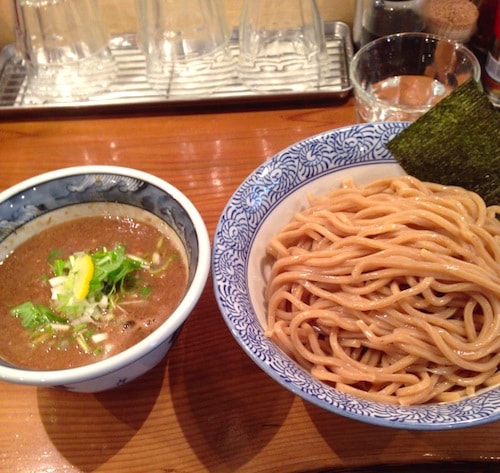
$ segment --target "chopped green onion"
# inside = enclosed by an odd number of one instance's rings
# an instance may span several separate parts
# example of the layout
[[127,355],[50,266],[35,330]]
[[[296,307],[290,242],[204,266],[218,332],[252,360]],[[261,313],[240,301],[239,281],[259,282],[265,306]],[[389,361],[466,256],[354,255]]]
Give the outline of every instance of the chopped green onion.
[[[134,291],[143,299],[151,293],[151,287],[139,285],[135,272],[142,268],[154,274],[164,271],[178,255],[165,255],[160,252],[164,239],[159,239],[150,261],[135,255],[127,255],[124,245],[116,245],[112,251],[102,248],[92,253],[77,252],[62,260],[58,250],[51,250],[48,260],[53,274],[47,278],[50,287],[54,310],[47,306],[30,302],[23,303],[11,309],[11,314],[21,319],[22,326],[32,331],[32,342],[37,345],[53,339],[54,334],[68,332],[68,336],[57,342],[60,349],[66,348],[71,340],[77,343],[85,353],[99,353],[102,348],[92,349],[89,343],[96,345],[105,341],[109,335],[105,333],[92,333],[88,325],[98,321],[109,322],[114,318],[113,311],[119,306],[120,298],[125,294]],[[81,297],[74,286],[77,280],[78,260],[90,256],[93,266],[86,295]]]
[[68,319],[58,316],[47,307],[41,304],[34,304],[31,302],[25,302],[11,309],[11,314],[16,317],[20,318],[23,327],[33,330],[36,330],[46,326],[52,323],[66,324]]

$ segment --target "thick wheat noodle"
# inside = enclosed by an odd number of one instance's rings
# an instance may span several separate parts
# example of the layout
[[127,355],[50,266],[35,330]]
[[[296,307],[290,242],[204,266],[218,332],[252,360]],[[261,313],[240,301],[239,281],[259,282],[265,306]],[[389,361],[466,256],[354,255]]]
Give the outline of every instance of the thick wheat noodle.
[[322,197],[310,197],[309,207],[298,214],[270,241],[268,251],[274,260],[266,292],[268,314],[266,335],[274,339],[280,347],[313,375],[342,391],[377,401],[404,405],[455,400],[500,384],[500,236],[500,206],[487,206],[479,196],[464,189],[423,182],[409,176],[377,180],[365,186],[358,186],[348,179],[339,188]]

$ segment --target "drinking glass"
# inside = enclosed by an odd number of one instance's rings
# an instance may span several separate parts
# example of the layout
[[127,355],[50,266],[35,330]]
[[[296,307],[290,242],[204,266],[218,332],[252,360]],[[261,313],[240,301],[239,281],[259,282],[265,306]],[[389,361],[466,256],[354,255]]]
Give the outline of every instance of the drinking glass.
[[136,0],[136,8],[139,21],[139,40],[146,59],[146,73],[150,86],[168,96],[202,96],[213,92],[229,82],[235,73],[233,56],[229,48],[230,32],[220,0]]
[[315,0],[245,0],[240,20],[239,33],[239,58],[238,65],[239,77],[246,86],[253,90],[261,92],[287,92],[302,91],[316,88],[320,85],[322,73],[328,69],[328,57],[324,32],[324,25]]
[[425,33],[400,33],[379,38],[363,46],[353,57],[350,67],[350,76],[356,103],[357,122],[394,121],[413,121],[417,119],[457,87],[471,77],[479,82],[481,73],[479,62],[471,51],[462,44],[446,38]]
[[13,0],[14,22],[17,49],[26,63],[28,86],[28,95],[33,103],[85,100],[105,90],[112,82],[115,76],[115,62],[108,45],[108,37],[99,16],[97,0]]

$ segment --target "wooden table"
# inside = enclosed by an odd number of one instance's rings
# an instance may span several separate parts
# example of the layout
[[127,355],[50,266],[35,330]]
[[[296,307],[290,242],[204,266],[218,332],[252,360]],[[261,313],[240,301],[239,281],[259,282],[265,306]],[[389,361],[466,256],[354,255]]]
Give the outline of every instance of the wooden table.
[[[390,465],[449,461],[455,463],[455,471],[493,471],[493,466],[483,463],[472,469],[460,462],[500,462],[500,423],[461,430],[433,432],[402,431],[372,426],[331,414],[306,403],[278,385],[256,366],[239,347],[225,325],[216,305],[210,278],[201,299],[167,358],[143,377],[117,390],[96,394],[83,394],[0,383],[0,472],[148,472],[178,473],[203,472],[295,472],[363,469],[378,465],[387,465],[378,471],[390,471]],[[0,190],[36,174],[67,166],[87,164],[108,164],[134,167],[157,175],[175,185],[190,197],[201,212],[212,238],[222,209],[239,184],[261,163],[288,145],[313,134],[355,122],[353,104],[351,98],[344,103],[333,103],[321,108],[227,110],[222,113],[163,114],[12,121],[0,121]],[[410,471],[398,467],[393,471]]]

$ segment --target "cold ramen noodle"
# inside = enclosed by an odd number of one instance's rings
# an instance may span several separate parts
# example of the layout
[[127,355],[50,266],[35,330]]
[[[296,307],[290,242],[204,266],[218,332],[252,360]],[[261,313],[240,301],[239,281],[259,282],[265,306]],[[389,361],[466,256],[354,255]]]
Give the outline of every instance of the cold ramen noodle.
[[268,249],[274,260],[267,288],[268,320],[267,335],[316,378],[332,385],[338,390],[376,401],[406,405],[456,400],[500,384],[500,224],[500,206],[487,207],[479,196],[460,188],[428,183],[407,176],[378,180],[362,187],[347,181],[327,195],[310,198],[309,207],[296,215],[270,242]]
[[[187,263],[184,247],[174,231],[165,223],[153,215],[139,209],[121,204],[95,203],[64,208],[34,220],[22,227],[19,233],[26,229],[26,235],[22,237],[18,234],[7,237],[1,245],[3,260],[0,265],[0,357],[16,367],[47,370],[71,368],[88,364],[121,352],[146,337],[168,318],[181,300],[187,285]],[[87,209],[75,218],[68,219],[65,215],[77,208]]]

